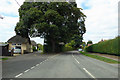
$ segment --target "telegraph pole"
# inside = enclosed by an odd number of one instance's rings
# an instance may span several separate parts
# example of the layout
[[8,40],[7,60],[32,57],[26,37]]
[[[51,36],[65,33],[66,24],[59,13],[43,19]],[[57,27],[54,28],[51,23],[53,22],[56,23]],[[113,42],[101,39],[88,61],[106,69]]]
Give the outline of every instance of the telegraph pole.
[[[5,18],[0,15],[0,19],[4,19]],[[18,5],[20,6],[20,5],[17,0],[15,0]]]
[[3,19],[4,17],[3,18],[0,14],[0,19]]
[[20,6],[20,5],[17,0],[15,0],[18,5]]

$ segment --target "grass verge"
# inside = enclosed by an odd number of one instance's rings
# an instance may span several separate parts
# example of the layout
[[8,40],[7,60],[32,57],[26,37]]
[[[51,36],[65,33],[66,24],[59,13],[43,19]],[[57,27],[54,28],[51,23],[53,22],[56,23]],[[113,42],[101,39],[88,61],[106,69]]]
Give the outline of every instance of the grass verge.
[[80,51],[80,53],[86,56],[100,60],[108,63],[116,64],[120,64],[120,62],[115,60],[104,57],[97,55],[88,54],[88,53]]
[[8,60],[8,58],[0,58],[2,60]]

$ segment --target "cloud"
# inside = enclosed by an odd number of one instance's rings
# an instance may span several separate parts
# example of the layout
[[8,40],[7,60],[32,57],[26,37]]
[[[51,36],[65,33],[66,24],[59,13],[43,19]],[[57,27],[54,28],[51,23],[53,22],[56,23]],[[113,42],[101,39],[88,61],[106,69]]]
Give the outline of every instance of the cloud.
[[91,6],[87,4],[90,0],[86,0],[82,2],[81,5],[84,10],[92,8],[91,7]]
[[[19,15],[18,10],[20,6],[17,5],[19,4],[16,4],[15,0],[1,0],[0,5],[0,15],[4,17],[4,19],[0,19],[0,32],[1,30],[0,35],[0,42],[5,42],[10,38],[15,35],[15,33],[14,29],[16,25],[16,24],[19,20]],[[22,3],[20,4],[22,4],[24,0],[23,0],[18,1]]]
[[41,43],[43,46],[44,42],[44,39],[39,37],[35,38],[31,38],[31,40],[33,40],[38,43]]
[[118,7],[118,33],[120,37],[120,2],[119,0]]
[[19,20],[19,18],[17,17],[5,17],[4,19],[0,19],[0,32],[1,30],[0,35],[0,42],[5,42],[11,37],[15,35],[14,29],[16,24]]
[[[118,0],[91,0],[89,1],[85,2],[87,3],[83,3],[90,6],[90,9],[85,9],[84,8],[83,13],[87,16],[85,24],[86,26],[87,31],[84,35],[84,41],[88,42],[86,41],[91,40],[95,42],[93,43],[95,43],[102,39],[110,39],[116,37],[118,34]],[[80,3],[78,3],[78,7],[84,7],[80,5],[82,4]],[[83,0],[82,2],[84,2]]]
[[9,15],[10,17],[10,14],[15,15],[15,16],[18,15],[18,8],[19,6],[13,1],[15,0],[10,0],[8,3],[8,0],[1,0],[0,7],[0,14],[5,16]]

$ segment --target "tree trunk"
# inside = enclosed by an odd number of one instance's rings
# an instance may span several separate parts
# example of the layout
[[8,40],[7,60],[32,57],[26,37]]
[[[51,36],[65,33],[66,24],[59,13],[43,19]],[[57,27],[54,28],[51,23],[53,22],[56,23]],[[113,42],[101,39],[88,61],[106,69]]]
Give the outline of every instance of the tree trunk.
[[55,42],[56,41],[52,40],[52,52],[55,52]]

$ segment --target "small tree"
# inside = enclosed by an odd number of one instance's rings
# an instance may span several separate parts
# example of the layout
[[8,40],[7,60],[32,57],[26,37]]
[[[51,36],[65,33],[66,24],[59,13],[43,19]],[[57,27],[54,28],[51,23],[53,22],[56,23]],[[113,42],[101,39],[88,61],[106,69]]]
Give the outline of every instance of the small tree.
[[90,39],[87,43],[87,46],[89,44],[93,44],[93,43]]
[[43,45],[39,43],[38,45],[37,43],[38,50],[43,50]]

